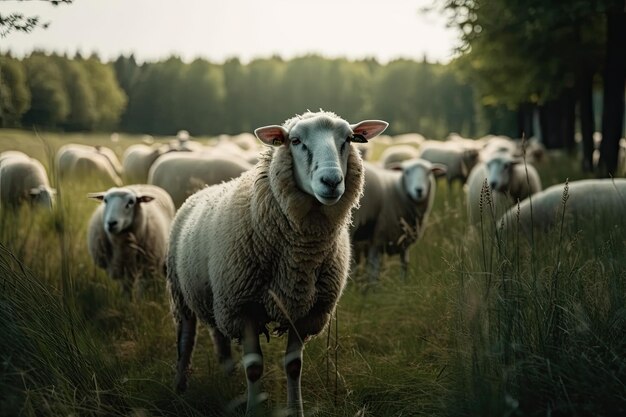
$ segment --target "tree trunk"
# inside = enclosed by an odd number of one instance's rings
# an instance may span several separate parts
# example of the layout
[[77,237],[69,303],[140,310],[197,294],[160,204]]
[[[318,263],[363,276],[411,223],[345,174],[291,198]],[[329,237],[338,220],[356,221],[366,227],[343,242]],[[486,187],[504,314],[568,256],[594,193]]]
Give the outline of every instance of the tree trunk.
[[582,170],[585,172],[593,172],[594,168],[593,163],[593,157],[594,145],[593,140],[594,124],[593,101],[593,72],[588,64],[583,64],[579,81],[579,112],[582,140]]
[[562,94],[561,101],[561,140],[563,145],[570,153],[574,151],[575,147],[575,104],[576,104],[574,92],[573,90],[568,88]]
[[521,138],[524,137],[527,139],[534,135],[533,126],[533,118],[534,106],[530,103],[524,103],[519,106],[517,113],[518,131],[517,137]]
[[625,81],[626,73],[626,13],[623,8],[610,9],[607,13],[607,36],[606,57],[604,79],[603,117],[602,122],[602,141],[600,150],[599,173],[603,176],[616,175],[618,159],[619,142],[623,129]]
[[543,143],[547,149],[558,149],[563,147],[561,123],[561,115],[560,100],[550,100],[540,107],[540,122],[542,133]]

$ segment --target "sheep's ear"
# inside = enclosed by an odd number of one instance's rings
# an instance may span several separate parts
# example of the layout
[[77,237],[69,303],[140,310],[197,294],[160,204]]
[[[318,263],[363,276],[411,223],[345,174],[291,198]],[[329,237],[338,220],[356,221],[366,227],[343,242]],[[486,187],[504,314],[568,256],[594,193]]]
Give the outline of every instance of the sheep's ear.
[[431,171],[435,177],[441,177],[446,175],[447,171],[447,166],[443,164],[436,163],[432,163]]
[[378,120],[365,120],[356,124],[350,125],[354,135],[353,142],[364,143],[380,134],[388,127],[388,123],[384,121]]
[[154,200],[154,197],[147,195],[142,195],[137,197],[137,203],[146,203],[150,202]]
[[389,170],[399,171],[403,171],[403,168],[402,163],[398,162],[394,162],[392,163],[391,163],[385,168]]
[[97,200],[101,201],[104,199],[105,193],[103,192],[99,192],[97,193],[88,193],[87,196],[88,198]]
[[287,130],[283,127],[278,125],[269,125],[271,126],[266,126],[255,129],[254,133],[259,140],[268,145],[276,146],[280,146],[284,144],[288,138],[288,134]]

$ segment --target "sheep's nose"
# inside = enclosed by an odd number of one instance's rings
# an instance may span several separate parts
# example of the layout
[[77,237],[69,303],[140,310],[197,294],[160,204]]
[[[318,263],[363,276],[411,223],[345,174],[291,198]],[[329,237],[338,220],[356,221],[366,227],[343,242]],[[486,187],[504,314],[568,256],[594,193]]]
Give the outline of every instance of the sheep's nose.
[[322,177],[321,176],[320,181],[330,189],[336,189],[339,184],[343,181],[343,177],[340,175],[327,175]]
[[498,184],[494,181],[490,182],[490,188],[493,190],[495,190],[497,185]]
[[423,190],[421,187],[419,187],[415,189],[416,194],[417,198],[422,198]]
[[118,223],[117,221],[108,221],[107,224],[107,228],[109,231],[113,230]]

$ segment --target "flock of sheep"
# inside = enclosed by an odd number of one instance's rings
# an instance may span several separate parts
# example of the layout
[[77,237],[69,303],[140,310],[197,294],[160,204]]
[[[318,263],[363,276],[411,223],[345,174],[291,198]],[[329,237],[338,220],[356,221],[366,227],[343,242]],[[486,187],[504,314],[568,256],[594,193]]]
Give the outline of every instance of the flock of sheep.
[[[231,339],[239,340],[243,347],[243,364],[248,385],[248,411],[254,411],[261,401],[259,380],[263,372],[263,358],[259,341],[260,334],[269,337],[268,324],[273,323],[275,332],[288,334],[284,362],[290,411],[302,417],[303,411],[300,383],[303,344],[308,338],[319,334],[329,321],[352,268],[364,257],[370,281],[377,280],[382,255],[400,255],[403,276],[407,273],[409,248],[423,235],[434,200],[438,176],[465,184],[469,223],[479,222],[487,197],[500,216],[510,219],[514,210],[523,226],[529,227],[530,222],[548,228],[562,202],[563,184],[543,190],[535,165],[547,157],[540,143],[522,144],[501,136],[472,140],[454,136],[445,141],[429,141],[416,134],[388,137],[378,136],[388,127],[385,121],[371,120],[350,124],[333,113],[321,111],[296,116],[279,125],[260,127],[255,133],[221,138],[209,146],[191,140],[185,135],[166,145],[136,144],[126,149],[121,163],[109,148],[71,144],[60,147],[55,158],[60,182],[92,175],[110,189],[87,195],[102,202],[93,212],[88,226],[87,247],[95,264],[120,281],[126,294],[139,296],[155,276],[165,275],[177,332],[178,355],[175,382],[176,390],[185,391],[198,320],[209,326],[220,363],[226,372],[232,371]],[[27,202],[52,208],[55,197],[42,163],[20,152],[10,151],[0,153],[0,202],[4,212]],[[602,208],[609,216],[626,208],[626,179],[573,181],[569,185],[569,215],[578,222]],[[375,139],[388,145],[378,161],[368,161],[369,140]]]

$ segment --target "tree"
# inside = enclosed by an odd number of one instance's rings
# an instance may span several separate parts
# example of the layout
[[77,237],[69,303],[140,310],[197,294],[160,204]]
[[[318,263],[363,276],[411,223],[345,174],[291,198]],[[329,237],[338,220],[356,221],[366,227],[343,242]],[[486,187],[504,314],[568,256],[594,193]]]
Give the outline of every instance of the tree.
[[18,60],[5,56],[0,56],[0,127],[14,127],[19,126],[22,115],[26,112],[30,105],[31,96],[27,83],[25,71],[23,64]]
[[94,55],[88,59],[82,61],[82,65],[86,72],[95,98],[96,118],[94,127],[98,129],[111,129],[116,128],[127,102],[127,98],[124,92],[120,87],[117,81],[112,65],[103,63]]
[[70,60],[64,57],[56,57],[56,61],[63,75],[64,87],[69,99],[70,105],[69,113],[62,125],[66,129],[72,131],[83,131],[92,130],[95,126],[99,118],[95,94],[90,81],[90,76],[84,66],[82,60]]
[[[50,22],[42,22],[39,16],[25,16],[23,13],[17,12],[6,14],[0,14],[0,38],[6,37],[13,32],[23,32],[28,33],[39,27],[46,29],[49,26]],[[68,4],[73,2],[73,0],[39,0],[42,1],[46,1],[55,6],[64,3]],[[17,0],[21,2],[25,0]]]
[[603,146],[607,168],[609,173],[616,162],[618,146],[617,142],[622,128],[624,87],[624,49],[626,45],[626,35],[623,2],[615,0],[600,0],[592,2],[581,0],[565,2],[538,0],[522,1],[516,0],[446,0],[445,7],[453,12],[453,23],[463,31],[461,49],[467,57],[483,99],[522,110],[540,106],[543,141],[549,147],[573,147],[576,102],[579,102],[583,140],[583,166],[590,167],[593,118],[591,95],[593,74],[600,70],[597,64],[606,55],[604,85],[606,89],[604,123],[609,140]]
[[27,112],[23,115],[22,123],[28,126],[36,125],[48,127],[57,127],[65,121],[70,111],[70,99],[65,89],[63,75],[55,60],[41,53],[34,53],[23,61],[26,70],[28,86],[31,93],[31,105]]

